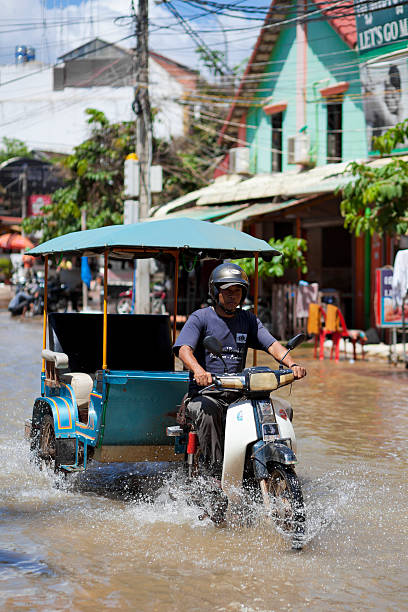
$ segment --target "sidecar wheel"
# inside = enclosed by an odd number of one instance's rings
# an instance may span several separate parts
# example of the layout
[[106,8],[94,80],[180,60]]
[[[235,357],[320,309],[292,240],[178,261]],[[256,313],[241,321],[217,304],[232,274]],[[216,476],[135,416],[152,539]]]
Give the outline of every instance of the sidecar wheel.
[[31,448],[34,452],[35,460],[37,464],[40,468],[45,465],[56,472],[60,470],[61,464],[75,464],[75,441],[72,439],[56,439],[53,418],[50,414],[45,414],[42,418],[37,431],[32,438]]
[[47,414],[42,419],[39,430],[38,439],[37,455],[39,460],[44,462],[47,466],[55,468],[56,446],[56,442],[53,418]]
[[305,532],[305,512],[302,492],[300,484],[293,468],[277,464],[268,465],[269,477],[259,482],[264,503],[268,511],[279,531],[286,535],[293,537],[292,548],[301,548],[303,539]]

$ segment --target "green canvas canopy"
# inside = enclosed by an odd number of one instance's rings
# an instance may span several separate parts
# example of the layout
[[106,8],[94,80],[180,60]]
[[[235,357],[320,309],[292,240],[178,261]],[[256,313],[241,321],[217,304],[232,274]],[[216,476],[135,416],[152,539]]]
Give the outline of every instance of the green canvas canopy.
[[187,254],[201,259],[208,258],[222,259],[229,258],[252,257],[257,254],[265,260],[269,260],[280,253],[271,247],[267,242],[231,228],[204,221],[181,217],[176,219],[149,220],[135,224],[110,226],[71,233],[46,241],[27,252],[34,256],[57,254],[74,254],[89,255],[102,253],[107,249],[112,256],[151,257],[153,253],[161,254],[167,251],[182,250]]

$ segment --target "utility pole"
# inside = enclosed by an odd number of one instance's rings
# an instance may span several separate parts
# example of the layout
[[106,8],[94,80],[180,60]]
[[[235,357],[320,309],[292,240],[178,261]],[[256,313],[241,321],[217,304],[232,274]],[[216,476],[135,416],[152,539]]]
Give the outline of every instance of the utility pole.
[[[137,45],[135,58],[136,66],[136,80],[134,109],[137,115],[136,124],[137,143],[136,150],[139,162],[139,220],[143,221],[149,216],[151,204],[150,171],[152,160],[152,132],[149,93],[149,79],[148,28],[148,0],[138,0],[138,12],[136,24]],[[137,262],[136,279],[136,313],[145,314],[150,313],[150,260],[142,259]]]

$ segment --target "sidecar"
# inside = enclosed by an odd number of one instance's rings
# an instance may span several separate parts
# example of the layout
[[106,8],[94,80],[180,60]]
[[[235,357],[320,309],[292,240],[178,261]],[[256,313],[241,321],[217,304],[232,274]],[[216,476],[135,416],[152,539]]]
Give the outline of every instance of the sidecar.
[[90,457],[100,461],[170,461],[180,458],[166,436],[166,426],[174,424],[178,405],[187,389],[188,377],[187,372],[175,372],[173,356],[169,315],[128,315],[108,314],[107,357],[110,369],[100,369],[100,357],[102,350],[103,315],[98,313],[50,313],[48,318],[49,332],[49,348],[41,352],[46,365],[41,377],[41,396],[35,399],[31,424],[32,449],[37,449],[42,458],[55,462],[55,466],[68,472],[85,468]]
[[[229,228],[205,222],[178,218],[77,232],[48,241],[30,251],[31,255],[44,257],[45,273],[44,314],[41,385],[40,394],[35,400],[31,419],[26,422],[26,434],[37,457],[67,472],[85,470],[90,458],[104,462],[171,461],[183,458],[185,449],[181,438],[179,447],[166,436],[166,427],[175,424],[176,412],[188,385],[188,372],[176,371],[172,345],[176,335],[178,278],[180,254],[187,260],[253,256],[269,259],[278,253],[265,242]],[[107,314],[107,274],[109,257],[126,259],[153,257],[174,260],[174,293],[173,316],[166,314]],[[104,256],[104,302],[102,313],[47,313],[48,257],[57,255]]]

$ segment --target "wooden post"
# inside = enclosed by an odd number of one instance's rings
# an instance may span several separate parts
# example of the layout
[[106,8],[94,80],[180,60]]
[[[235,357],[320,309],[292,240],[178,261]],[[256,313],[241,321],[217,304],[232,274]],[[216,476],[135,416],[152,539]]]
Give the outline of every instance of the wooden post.
[[[48,290],[48,255],[45,255],[44,268],[44,295],[43,318],[43,349],[46,349],[46,344],[47,322],[47,312]],[[45,361],[43,358],[42,363],[42,372],[45,372]]]
[[[296,217],[296,236],[299,240],[301,237],[301,222],[300,217]],[[297,268],[297,273],[298,283],[301,279],[302,273],[301,271],[301,267],[299,265]]]
[[[256,317],[258,313],[258,301],[259,279],[258,277],[259,273],[259,254],[255,252],[255,268],[254,291],[254,313]],[[257,366],[257,352],[258,351],[254,350],[253,355],[253,366]]]
[[106,249],[104,252],[104,291],[103,314],[103,359],[102,369],[105,370],[107,369],[107,296],[107,287],[108,265],[108,252]]

